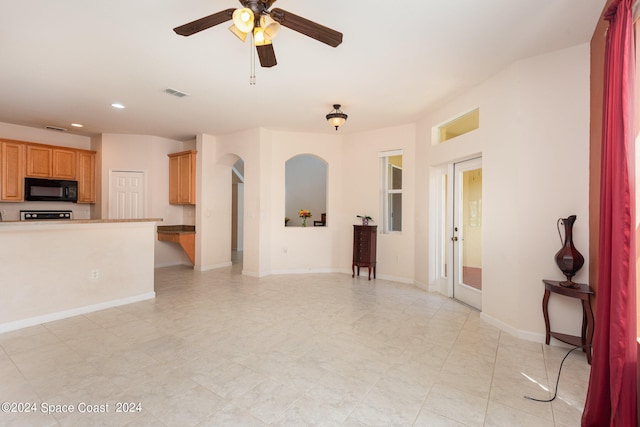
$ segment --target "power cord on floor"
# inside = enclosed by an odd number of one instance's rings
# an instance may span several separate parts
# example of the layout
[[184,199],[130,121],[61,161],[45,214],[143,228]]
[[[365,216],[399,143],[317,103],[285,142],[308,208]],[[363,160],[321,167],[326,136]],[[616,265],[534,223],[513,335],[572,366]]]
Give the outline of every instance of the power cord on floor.
[[555,400],[557,396],[560,377],[563,365],[569,354],[578,349],[582,349],[584,348],[591,347],[591,345],[577,346],[568,351],[562,360],[559,369],[555,389],[554,396],[550,399],[539,399],[524,395],[524,398],[534,401],[540,402],[547,403],[551,402]]

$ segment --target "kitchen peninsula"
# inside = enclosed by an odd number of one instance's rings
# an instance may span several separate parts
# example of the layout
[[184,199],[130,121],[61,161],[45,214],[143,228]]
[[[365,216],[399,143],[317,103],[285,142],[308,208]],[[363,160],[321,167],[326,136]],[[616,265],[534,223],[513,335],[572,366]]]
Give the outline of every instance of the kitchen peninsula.
[[124,220],[11,221],[0,222],[0,288],[3,296],[0,300],[0,332],[8,331],[112,307],[154,298],[154,247],[156,236],[156,223],[163,220],[156,218]]

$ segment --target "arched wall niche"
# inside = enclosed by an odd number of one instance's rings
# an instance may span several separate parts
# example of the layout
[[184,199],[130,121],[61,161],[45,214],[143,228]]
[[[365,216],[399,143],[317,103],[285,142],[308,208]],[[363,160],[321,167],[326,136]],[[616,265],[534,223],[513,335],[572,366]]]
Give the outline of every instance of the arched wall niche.
[[[299,215],[299,210],[309,210],[313,216],[307,220],[307,226],[319,225],[323,214],[327,214],[327,191],[328,163],[321,157],[311,154],[299,154],[285,161],[285,227],[299,227],[303,222]],[[324,225],[328,225],[328,221]]]

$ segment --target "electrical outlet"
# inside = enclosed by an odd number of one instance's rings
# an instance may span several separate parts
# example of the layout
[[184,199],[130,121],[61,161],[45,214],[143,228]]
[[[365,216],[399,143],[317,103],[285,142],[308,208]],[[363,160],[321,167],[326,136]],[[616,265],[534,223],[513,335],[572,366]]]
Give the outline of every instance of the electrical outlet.
[[91,271],[91,278],[94,279],[98,279],[100,274],[99,275],[99,270],[96,269]]

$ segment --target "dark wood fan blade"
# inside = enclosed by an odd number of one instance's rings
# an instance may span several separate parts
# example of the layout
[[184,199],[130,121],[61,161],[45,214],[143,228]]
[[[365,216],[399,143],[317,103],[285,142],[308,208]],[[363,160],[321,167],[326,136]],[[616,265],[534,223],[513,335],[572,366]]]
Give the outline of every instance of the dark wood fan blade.
[[343,34],[330,28],[326,27],[282,9],[276,8],[269,13],[271,17],[282,25],[319,41],[333,47],[336,47],[342,43]]
[[174,28],[174,32],[183,36],[189,36],[222,23],[231,19],[235,9],[230,8],[214,14],[204,17]]
[[256,47],[260,62],[261,66],[266,68],[275,66],[277,63],[274,49],[272,44],[267,44],[269,45],[264,45]]

